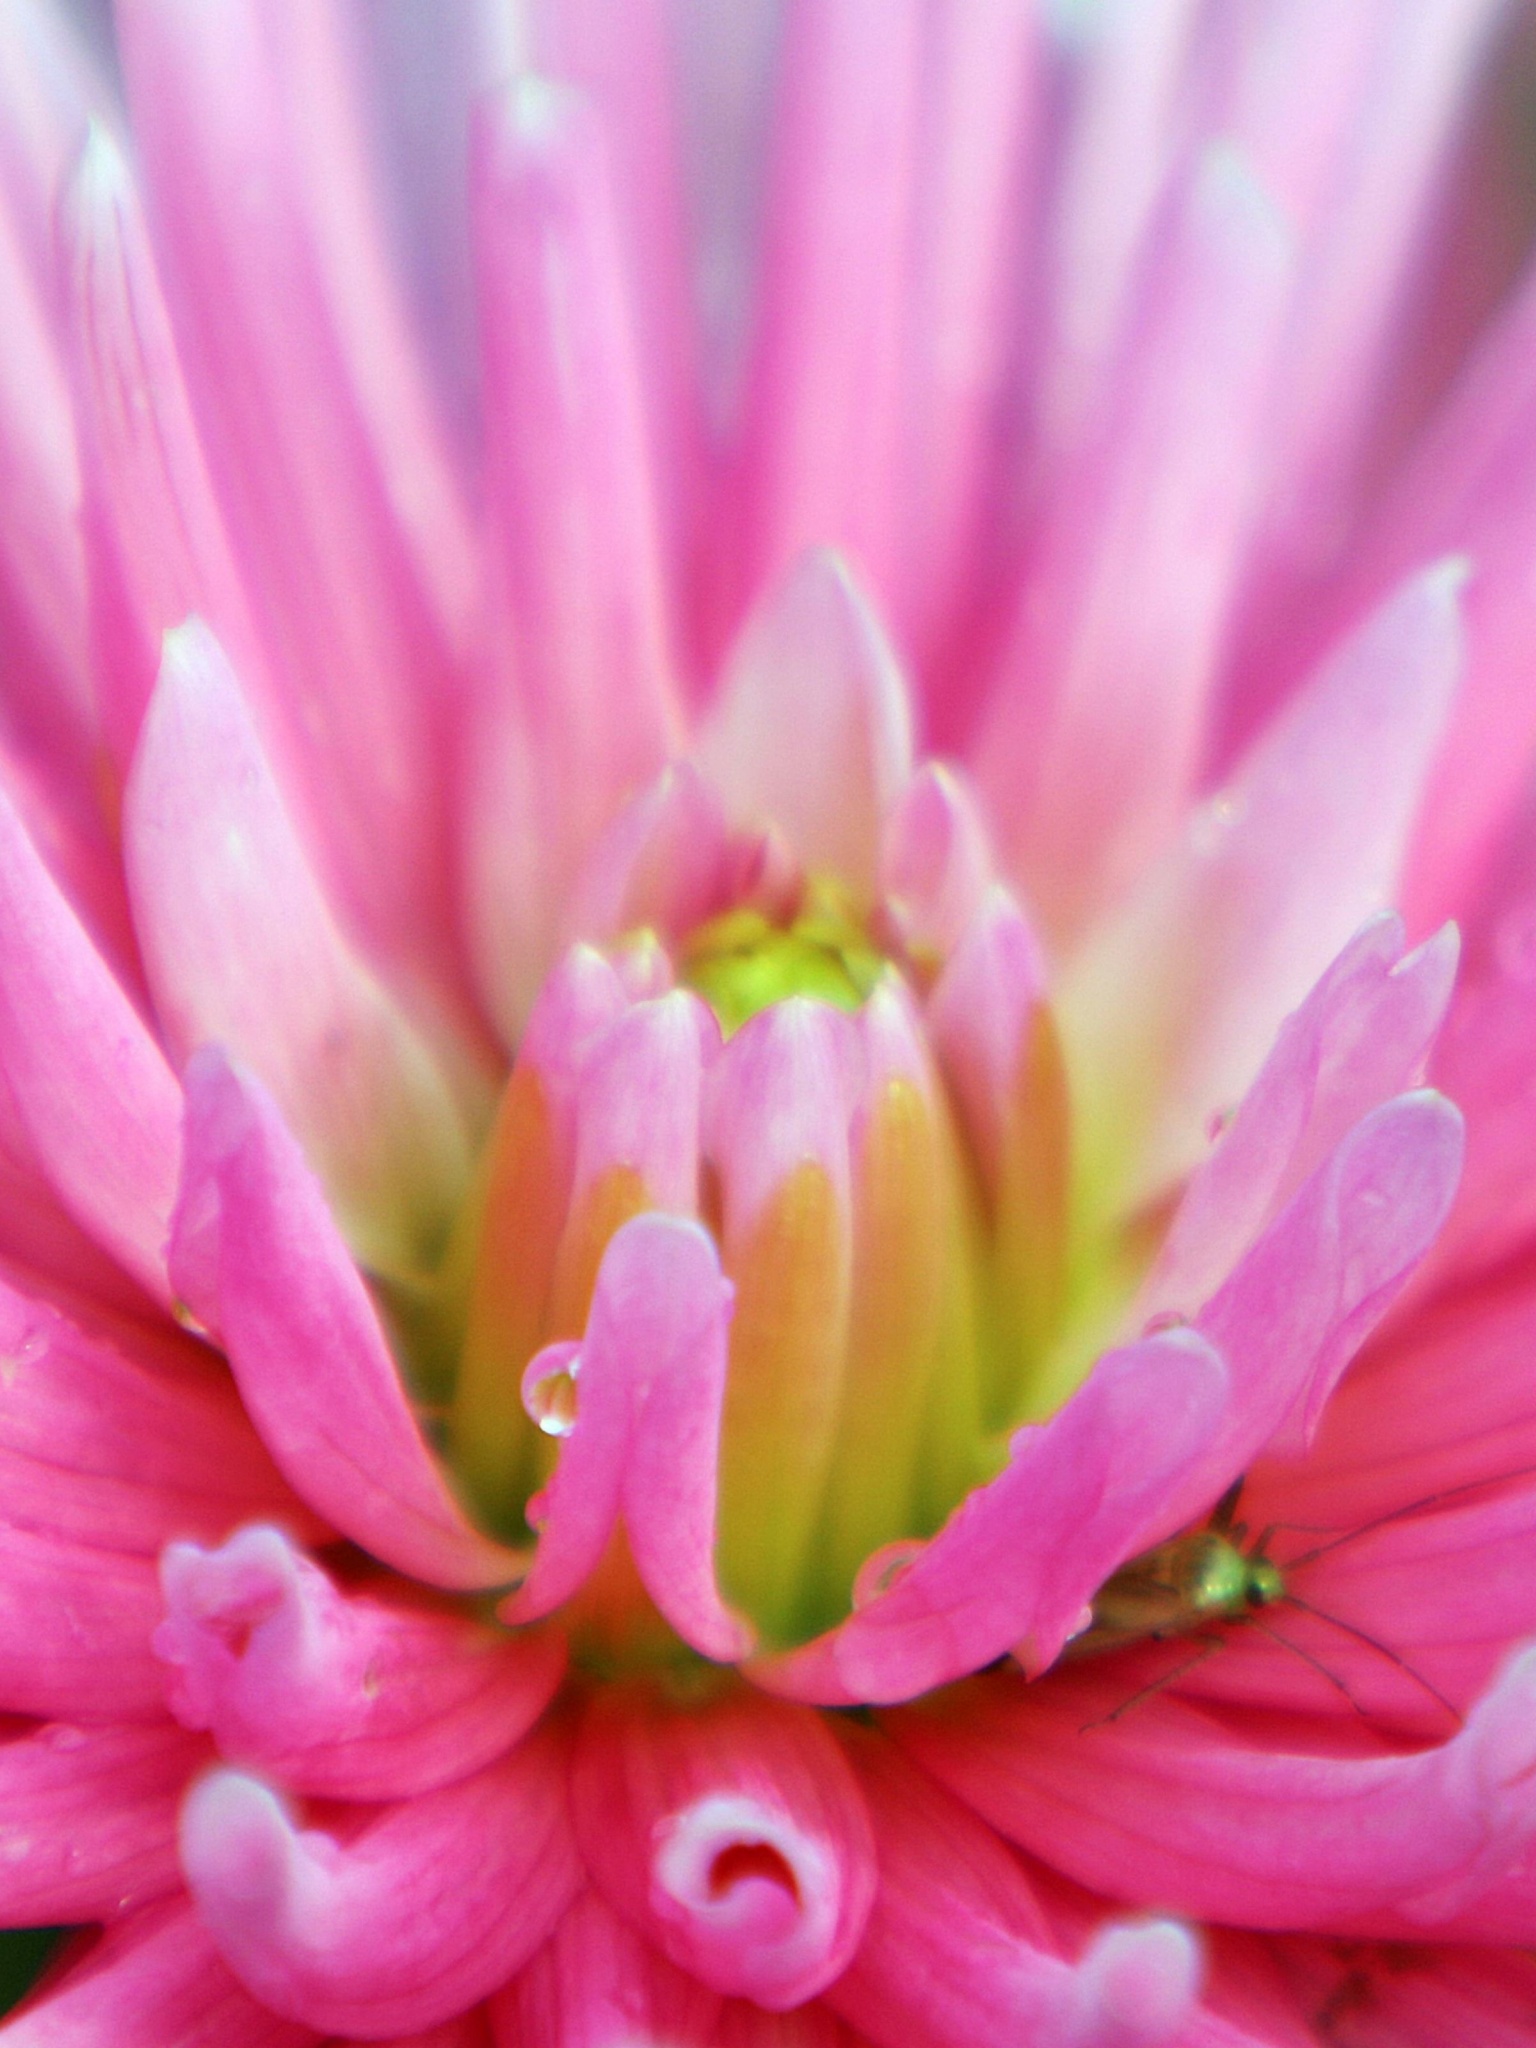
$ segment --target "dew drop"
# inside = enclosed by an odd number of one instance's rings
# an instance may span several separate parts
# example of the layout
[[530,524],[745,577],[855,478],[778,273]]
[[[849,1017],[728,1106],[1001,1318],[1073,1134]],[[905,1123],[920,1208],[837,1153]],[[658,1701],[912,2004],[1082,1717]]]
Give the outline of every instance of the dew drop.
[[851,1596],[852,1606],[856,1612],[893,1588],[927,1547],[922,1540],[906,1539],[883,1546],[866,1558],[855,1578]]
[[1157,1313],[1147,1320],[1142,1329],[1142,1337],[1150,1337],[1168,1331],[1189,1326],[1189,1317],[1181,1311],[1169,1309]]
[[559,1438],[569,1435],[576,1425],[578,1414],[577,1382],[580,1371],[579,1346],[569,1341],[545,1347],[530,1363],[524,1374],[521,1391],[525,1411],[543,1433]]

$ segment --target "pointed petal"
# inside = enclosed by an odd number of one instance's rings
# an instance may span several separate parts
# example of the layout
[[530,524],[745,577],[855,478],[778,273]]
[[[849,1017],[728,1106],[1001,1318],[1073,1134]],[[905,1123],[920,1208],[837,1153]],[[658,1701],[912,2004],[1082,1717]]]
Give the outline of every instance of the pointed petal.
[[170,1302],[163,1256],[175,1186],[179,1143],[180,1090],[163,1057],[43,866],[8,802],[0,795],[0,1067],[39,1162],[67,1210],[160,1302]]
[[905,681],[874,611],[843,558],[819,548],[798,558],[748,622],[729,660],[719,700],[699,743],[699,759],[737,822],[778,826],[807,869],[826,869],[867,896],[875,888],[882,823],[911,776],[911,720]]
[[546,1708],[564,1673],[564,1644],[554,1635],[511,1640],[465,1617],[422,1608],[389,1589],[346,1596],[274,1527],[247,1526],[214,1551],[184,1541],[169,1545],[159,1565],[167,1616],[154,1633],[154,1650],[167,1667],[167,1702],[184,1727],[212,1729],[222,1757],[261,1770],[295,1792],[355,1800],[402,1798],[430,1790],[478,1770],[521,1740]]
[[430,1051],[340,933],[306,855],[223,650],[203,622],[194,619],[166,636],[164,657],[123,798],[124,861],[147,975],[173,1055],[183,1062],[200,1044],[217,1039],[261,1076],[321,1176],[359,1257],[384,1270],[421,1269],[435,1256],[468,1172],[467,1140],[457,1108]]
[[188,1798],[181,1820],[181,1852],[187,1883],[216,1945],[247,1989],[275,2011],[329,2031],[374,2037],[432,2026],[474,2004],[516,1971],[552,1930],[579,1885],[579,1868],[564,1813],[563,1760],[547,1737],[460,1783],[386,1808],[346,1841],[298,1828],[271,1790],[234,1770],[205,1777]]
[[112,1930],[72,1969],[0,2026],[2,2048],[94,2048],[106,2039],[119,2048],[219,2048],[311,2048],[321,2037],[316,2030],[281,2019],[249,1997],[226,1969],[194,1908],[182,1902],[137,1914]]
[[823,1720],[810,1712],[737,1692],[701,1709],[671,1709],[645,1693],[610,1689],[597,1696],[582,1725],[572,1772],[573,1817],[583,1855],[601,1892],[673,1961],[716,1989],[780,2011],[813,1996],[841,1973],[857,1946],[877,1887],[874,1848],[857,1785]]
[[973,756],[1008,865],[1054,934],[1071,936],[1120,894],[1178,827],[1198,765],[1206,708],[1267,448],[1265,403],[1292,272],[1293,238],[1243,154],[1221,142],[1196,161],[1144,266],[1146,297],[1126,326],[1114,376],[1094,430],[1065,477],[1056,480],[1034,543],[994,711]]
[[666,623],[641,400],[601,132],[591,109],[571,90],[526,78],[481,109],[472,165],[483,359],[487,398],[497,640],[480,691],[468,768],[467,854],[470,928],[486,1004],[510,1035],[525,1015],[558,933],[561,903],[579,861],[625,798],[655,773],[677,744]]
[[650,1213],[630,1221],[615,1234],[602,1261],[585,1336],[579,1345],[553,1345],[532,1362],[525,1383],[530,1392],[560,1371],[576,1383],[576,1416],[566,1431],[556,1471],[542,1501],[540,1545],[526,1584],[502,1611],[509,1620],[531,1619],[552,1611],[595,1569],[621,1510],[642,1582],[671,1625],[702,1654],[726,1661],[746,1654],[751,1635],[720,1599],[714,1575],[717,1464],[731,1291],[720,1275],[712,1239],[695,1223]]
[[580,876],[568,922],[569,937],[594,941],[608,940],[639,927],[651,927],[665,939],[679,941],[710,916],[729,907],[730,856],[724,816],[717,795],[691,762],[672,762],[627,806],[593,849]]
[[114,17],[135,140],[176,336],[208,460],[253,603],[284,657],[287,739],[303,762],[305,816],[321,830],[340,909],[389,956],[425,959],[438,976],[450,976],[446,824],[439,807],[444,713],[458,686],[454,668],[472,597],[474,549],[397,286],[370,177],[359,68],[342,9],[233,0],[214,17],[195,0],[127,0]]
[[1063,982],[1061,1016],[1083,1132],[1086,1179],[1131,1206],[1156,1194],[1200,1160],[1209,1118],[1234,1106],[1255,1076],[1278,1025],[1361,923],[1390,896],[1404,842],[1461,667],[1460,564],[1442,564],[1411,580],[1337,651],[1248,754],[1231,783],[1194,816],[1185,835],[1078,960]]
[[908,1699],[989,1663],[1013,1644],[1035,1669],[1052,1662],[1092,1595],[1201,1454],[1219,1425],[1227,1397],[1227,1377],[1218,1354],[1194,1332],[1169,1330],[1102,1357],[1083,1386],[1049,1422],[1018,1431],[1005,1472],[963,1502],[936,1537],[839,1628],[783,1658],[764,1660],[752,1672],[759,1684],[788,1696],[837,1706]]
[[994,1826],[1075,1880],[1113,1898],[1157,1897],[1196,1917],[1268,1929],[1346,1925],[1363,1932],[1387,1915],[1403,1915],[1426,1932],[1477,1900],[1516,1863],[1536,1832],[1536,1798],[1532,1794],[1536,1651],[1514,1658],[1457,1735],[1436,1748],[1395,1755],[1367,1730],[1350,1747],[1347,1732],[1324,1751],[1307,1750],[1305,1722],[1292,1740],[1234,1735],[1222,1721],[1163,1692],[1139,1703],[1133,1715],[1111,1718],[1124,1697],[1122,1676],[1083,1665],[1029,1688],[1009,1678],[974,1680],[955,1711],[941,1717],[917,1709],[892,1719],[892,1731],[914,1757]]
[[[202,1321],[220,1330],[243,1400],[280,1470],[311,1505],[381,1560],[435,1584],[459,1587],[490,1586],[518,1575],[518,1559],[473,1531],[452,1497],[415,1420],[371,1300],[336,1230],[321,1191],[266,1092],[209,1047],[189,1066],[186,1155],[170,1255],[175,1283]],[[323,1377],[313,1370],[317,1355],[327,1361]]]
[[882,915],[888,919],[903,948],[919,966],[940,965],[950,957],[980,909],[992,876],[992,860],[985,830],[967,782],[941,763],[927,762],[914,774],[886,823],[881,854],[879,892]]
[[0,1925],[64,1924],[113,1919],[179,1887],[175,1842],[175,1812],[185,1782],[207,1759],[206,1745],[166,1726],[86,1728],[53,1723],[0,1744]]

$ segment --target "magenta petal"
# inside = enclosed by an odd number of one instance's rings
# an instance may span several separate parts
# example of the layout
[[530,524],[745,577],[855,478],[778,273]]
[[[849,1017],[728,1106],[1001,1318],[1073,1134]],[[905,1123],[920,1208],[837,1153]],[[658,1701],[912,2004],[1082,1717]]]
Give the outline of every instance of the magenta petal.
[[158,1719],[164,1712],[159,1677],[148,1643],[160,1609],[151,1561],[13,1528],[0,1521],[0,1711],[73,1721]]
[[985,1825],[883,1743],[865,1741],[853,1753],[875,1833],[882,1880],[863,1944],[851,1967],[827,1992],[827,2003],[878,2042],[920,2044],[920,2048],[977,2048],[977,2044],[1027,2042],[1030,2048],[1158,2048],[1185,2039],[1200,1974],[1200,1953],[1189,1933],[1165,1921],[1105,1929],[1075,1967],[1060,1959],[1042,1911],[1017,1860]]
[[39,1162],[66,1209],[158,1300],[169,1303],[164,1256],[179,1159],[180,1090],[164,1058],[46,870],[7,800],[0,795],[0,1068]]
[[737,823],[779,826],[806,868],[829,870],[869,893],[875,886],[883,822],[911,776],[911,718],[905,682],[883,629],[849,565],[828,550],[816,549],[797,560],[749,621],[730,657],[718,701],[699,741],[699,756]]
[[[422,1437],[368,1293],[338,1234],[321,1190],[264,1090],[211,1047],[195,1057],[187,1072],[186,1156],[170,1254],[174,1281],[201,1320],[220,1330],[243,1400],[275,1461],[298,1492],[336,1527],[384,1561],[433,1584],[464,1588],[495,1585],[518,1575],[519,1559],[476,1533],[464,1519]],[[327,1360],[323,1377],[313,1370],[316,1357]]]
[[0,1926],[111,1920],[179,1887],[174,1817],[185,1782],[206,1759],[206,1745],[166,1726],[89,1728],[52,1724],[0,1743]]
[[214,1551],[181,1542],[169,1545],[159,1565],[167,1617],[154,1632],[154,1649],[166,1666],[168,1704],[185,1727],[211,1729],[223,1756],[269,1774],[295,1792],[358,1800],[408,1797],[471,1774],[519,1742],[547,1706],[565,1670],[564,1642],[554,1635],[511,1639],[469,1618],[415,1604],[392,1586],[348,1596],[272,1527],[249,1526]]
[[113,1928],[79,1965],[0,2027],[2,2048],[97,2048],[106,2040],[118,2048],[272,2048],[314,2048],[321,2031],[285,2020],[251,1998],[227,1970],[194,1907],[180,1903],[150,1908]]
[[917,1709],[891,1720],[892,1731],[917,1760],[1001,1831],[1085,1886],[1119,1899],[1162,1898],[1178,1910],[1220,1922],[1270,1929],[1328,1927],[1401,1932],[1409,1924],[1427,1934],[1496,1890],[1536,1838],[1536,1651],[1514,1657],[1455,1737],[1435,1748],[1396,1754],[1365,1728],[1311,1747],[1306,1722],[1262,1734],[1235,1732],[1220,1718],[1162,1692],[1112,1720],[1125,1698],[1123,1676],[1085,1666],[1030,1687],[1006,1678],[974,1681],[958,1711],[942,1718]]
[[524,1384],[530,1389],[555,1372],[567,1372],[576,1383],[576,1420],[564,1438],[556,1471],[542,1499],[540,1544],[526,1584],[502,1610],[509,1620],[531,1619],[554,1610],[596,1568],[620,1511],[643,1584],[673,1628],[705,1656],[734,1661],[751,1648],[750,1630],[722,1602],[713,1572],[718,1452],[731,1295],[709,1235],[695,1222],[649,1213],[626,1223],[612,1238],[602,1261],[585,1335],[579,1344],[552,1345],[531,1362]]
[[666,2043],[668,2048],[717,2048],[720,1996],[674,1966],[620,1920],[596,1892],[587,1891],[565,1912],[553,1936],[511,1984],[492,1999],[490,2010],[497,2048],[615,2048],[635,2038],[636,2027],[651,2030],[637,2037]]
[[353,2037],[378,2037],[429,2027],[466,2009],[508,1978],[544,1940],[579,1886],[579,1867],[566,1821],[563,1758],[549,1739],[537,1739],[488,1769],[447,1788],[385,1808],[346,1840],[299,1828],[273,1792],[254,1778],[222,1769],[203,1779],[187,1798],[181,1821],[181,1854],[189,1888],[220,1953],[255,1996],[280,2014]]
[[573,1814],[582,1853],[604,1896],[675,1962],[719,1991],[782,2011],[816,1994],[839,1974],[858,1944],[877,1884],[873,1844],[859,1788],[825,1722],[809,1711],[737,1692],[708,1707],[674,1709],[646,1693],[609,1690],[597,1697],[582,1726],[572,1773]]
[[175,1332],[89,1328],[0,1285],[0,1431],[0,1510],[7,1524],[39,1534],[152,1558],[173,1535],[215,1537],[237,1521],[264,1514],[323,1537],[324,1531],[290,1492],[265,1451],[225,1374],[203,1349]]
[[262,1077],[322,1178],[355,1249],[374,1268],[412,1270],[434,1258],[468,1173],[467,1134],[440,1068],[425,1043],[340,931],[295,826],[225,653],[207,627],[194,618],[169,634],[123,798],[124,861],[145,969],[169,1046],[179,1063],[209,1039],[218,1041]]
[[967,1499],[889,1585],[827,1636],[754,1669],[758,1683],[791,1697],[837,1705],[904,1700],[983,1666],[1014,1645],[1031,1669],[1051,1663],[1091,1597],[1205,1450],[1224,1414],[1229,1383],[1220,1356],[1193,1331],[1167,1331],[1102,1357],[1085,1384],[1050,1421],[1017,1431],[1006,1471]]

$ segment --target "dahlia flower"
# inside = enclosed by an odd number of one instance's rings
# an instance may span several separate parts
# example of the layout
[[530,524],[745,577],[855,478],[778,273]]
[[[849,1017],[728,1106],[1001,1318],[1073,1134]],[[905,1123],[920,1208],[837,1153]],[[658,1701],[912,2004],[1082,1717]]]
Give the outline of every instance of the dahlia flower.
[[536,1],[391,8],[342,0],[115,0],[114,21],[6,0],[0,63],[0,1921],[73,1931],[0,2033],[5,2048],[283,2048],[356,2039],[435,2048],[1231,2048],[1536,2042],[1536,886],[1526,794],[1536,738],[1536,300],[1490,96],[1513,32],[1493,0],[1106,0]]

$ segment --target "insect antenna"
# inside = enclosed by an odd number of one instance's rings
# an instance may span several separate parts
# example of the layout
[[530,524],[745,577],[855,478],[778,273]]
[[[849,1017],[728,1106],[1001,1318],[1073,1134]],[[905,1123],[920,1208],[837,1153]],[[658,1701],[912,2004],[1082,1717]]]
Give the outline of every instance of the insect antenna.
[[1118,1703],[1112,1710],[1081,1725],[1079,1733],[1116,1722],[1135,1707],[1172,1684],[1204,1662],[1222,1644],[1223,1638],[1219,1633],[1200,1637],[1200,1646],[1192,1656],[1186,1658]]
[[1340,1693],[1358,1716],[1369,1722],[1373,1717],[1355,1696],[1346,1681],[1305,1648],[1253,1614],[1243,1616],[1243,1622],[1294,1654],[1313,1669]]
[[1286,1598],[1287,1604],[1337,1629],[1383,1657],[1400,1670],[1450,1716],[1459,1729],[1465,1719],[1455,1705],[1405,1659],[1388,1645],[1356,1626],[1306,1601],[1287,1588]]
[[[1289,1573],[1377,1530],[1418,1514],[1431,1511],[1457,1499],[1522,1478],[1536,1475],[1536,1463],[1444,1488],[1376,1516],[1285,1562],[1283,1569]],[[1268,1533],[1284,1530],[1301,1533],[1326,1533],[1313,1525],[1275,1522]]]

